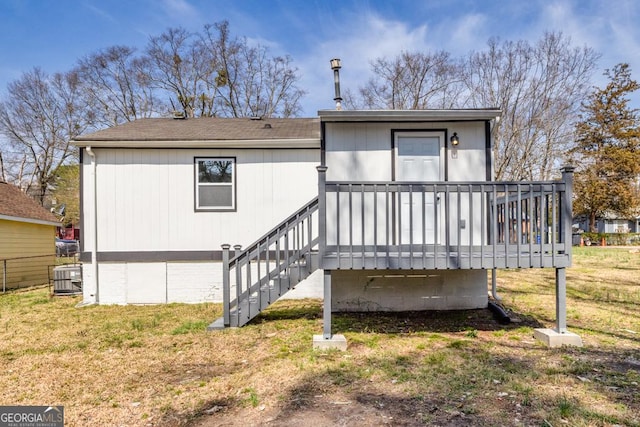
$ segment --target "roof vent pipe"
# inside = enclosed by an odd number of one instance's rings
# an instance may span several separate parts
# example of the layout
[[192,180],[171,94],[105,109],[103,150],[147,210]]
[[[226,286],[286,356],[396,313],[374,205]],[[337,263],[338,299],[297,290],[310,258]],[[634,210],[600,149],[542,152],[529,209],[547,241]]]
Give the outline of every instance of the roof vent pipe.
[[334,72],[335,94],[334,100],[336,103],[336,110],[342,110],[341,104],[342,100],[340,93],[340,87],[339,70],[341,67],[340,59],[335,58],[330,60],[331,68]]

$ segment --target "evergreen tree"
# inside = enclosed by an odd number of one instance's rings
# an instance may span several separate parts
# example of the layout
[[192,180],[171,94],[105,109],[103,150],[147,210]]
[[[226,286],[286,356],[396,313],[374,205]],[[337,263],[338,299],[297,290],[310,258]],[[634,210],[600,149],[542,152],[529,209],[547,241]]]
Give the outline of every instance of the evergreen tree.
[[590,231],[596,231],[595,224],[596,218],[611,213],[627,217],[638,212],[639,205],[638,178],[640,174],[640,124],[636,109],[630,109],[628,96],[640,87],[638,83],[631,78],[631,71],[628,64],[618,64],[611,70],[606,70],[605,74],[610,80],[604,89],[596,88],[582,106],[582,113],[576,127],[577,146],[574,150],[578,164],[575,179],[575,193],[574,214],[588,216]]

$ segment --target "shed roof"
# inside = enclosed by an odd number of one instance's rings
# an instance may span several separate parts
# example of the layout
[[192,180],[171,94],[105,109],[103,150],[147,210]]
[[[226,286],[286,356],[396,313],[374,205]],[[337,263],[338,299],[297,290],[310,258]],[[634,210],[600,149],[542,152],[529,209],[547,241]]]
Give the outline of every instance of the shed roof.
[[260,119],[242,118],[199,118],[183,119],[161,118],[149,118],[138,120],[78,137],[71,142],[80,147],[92,146],[97,147],[156,147],[179,148],[202,147],[245,147],[320,148],[320,122],[318,118],[264,118]]
[[40,205],[34,200],[25,194],[17,186],[0,181],[0,219],[37,223],[48,225],[59,225],[59,222],[55,216]]

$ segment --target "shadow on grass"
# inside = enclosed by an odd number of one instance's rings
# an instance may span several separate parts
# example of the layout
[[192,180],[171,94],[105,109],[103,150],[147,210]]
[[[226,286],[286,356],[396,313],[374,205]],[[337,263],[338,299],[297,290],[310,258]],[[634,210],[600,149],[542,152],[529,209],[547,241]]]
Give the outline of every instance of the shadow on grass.
[[[433,348],[405,353],[387,352],[362,358],[344,358],[340,352],[329,352],[322,357],[322,368],[303,374],[291,388],[279,391],[279,403],[272,412],[252,425],[276,425],[280,427],[353,426],[426,426],[511,425],[515,420],[517,425],[553,425],[563,422],[580,425],[601,425],[614,424],[635,426],[639,402],[635,397],[638,388],[632,384],[638,377],[629,377],[629,360],[634,361],[632,354],[621,356],[615,352],[592,349],[537,350],[532,353],[505,354],[490,347],[476,345],[470,339],[468,345]],[[244,426],[242,416],[248,405],[240,399],[224,401],[209,401],[195,413],[181,415],[188,425],[207,426]],[[590,391],[619,405],[617,412],[586,405],[579,399],[580,391]],[[557,387],[539,389],[535,384],[555,383],[566,376],[583,378],[575,386],[577,393],[558,393]],[[540,371],[540,351],[545,357],[557,362]],[[180,421],[178,414],[169,414],[164,419]]]
[[284,300],[286,301],[280,301],[271,306],[258,315],[258,316],[250,322],[255,324],[285,320],[309,319],[310,320],[322,318],[322,301],[305,302],[291,301]]
[[514,375],[527,376],[533,369],[529,360],[497,356],[470,345],[465,347],[447,348],[426,353],[414,352],[407,355],[387,354],[367,358],[366,363],[337,361],[319,372],[304,377],[281,399],[284,403],[273,421],[274,425],[291,427],[296,426],[330,426],[347,425],[380,426],[384,425],[407,426],[444,425],[448,426],[499,425],[512,418],[506,408],[499,408],[507,403],[504,399],[486,398],[487,395],[498,396],[497,390]]
[[459,332],[473,329],[483,331],[505,330],[526,327],[538,328],[543,326],[538,320],[531,316],[520,313],[509,312],[509,317],[518,319],[518,323],[500,324],[489,309],[476,309],[474,310],[428,311],[388,312],[372,312],[334,313],[333,318],[334,330],[339,331],[384,333],[390,334],[420,332]]
[[[489,309],[476,309],[472,310],[420,311],[386,312],[349,312],[333,313],[332,320],[333,330],[337,332],[362,332],[385,333],[391,334],[417,332],[458,332],[472,329],[485,331],[489,331],[527,327],[538,328],[544,326],[539,320],[530,315],[507,310],[507,314],[513,319],[517,319],[517,323],[500,324]],[[251,323],[256,324],[286,320],[309,319],[322,319],[322,302],[307,303],[285,302],[275,304],[255,318]]]

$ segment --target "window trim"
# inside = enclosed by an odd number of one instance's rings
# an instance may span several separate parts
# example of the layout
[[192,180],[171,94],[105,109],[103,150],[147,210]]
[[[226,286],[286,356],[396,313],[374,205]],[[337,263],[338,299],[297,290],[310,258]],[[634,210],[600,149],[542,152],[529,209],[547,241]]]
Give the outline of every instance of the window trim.
[[[233,156],[199,156],[194,158],[194,208],[195,212],[233,212],[237,211],[237,174],[236,170],[237,166],[237,158]],[[203,160],[231,160],[233,167],[231,184],[232,198],[232,202],[231,206],[225,207],[199,207],[199,189],[202,184],[199,181],[199,161]],[[228,185],[226,184],[212,184],[215,185]]]

